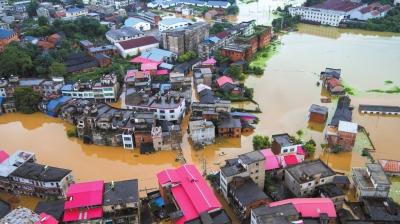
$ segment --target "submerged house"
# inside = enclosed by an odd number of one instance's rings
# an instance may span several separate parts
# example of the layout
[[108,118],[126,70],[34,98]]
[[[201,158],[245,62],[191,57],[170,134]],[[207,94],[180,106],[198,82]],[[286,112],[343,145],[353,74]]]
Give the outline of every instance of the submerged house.
[[319,123],[325,123],[328,117],[328,109],[327,107],[314,104],[312,104],[309,110],[309,121]]

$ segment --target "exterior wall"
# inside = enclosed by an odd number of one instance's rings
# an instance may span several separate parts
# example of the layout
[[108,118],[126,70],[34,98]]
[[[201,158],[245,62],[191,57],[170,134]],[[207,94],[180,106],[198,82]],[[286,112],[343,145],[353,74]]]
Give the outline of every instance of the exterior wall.
[[225,57],[229,57],[231,61],[236,62],[242,60],[246,60],[246,56],[244,52],[241,52],[224,49],[221,49],[221,55]]
[[338,26],[343,19],[345,19],[346,14],[345,12],[330,10],[319,9],[315,8],[303,7],[289,7],[289,12],[292,16],[296,16],[296,15],[300,16],[302,20],[318,23],[323,24],[321,25]]
[[285,186],[297,197],[302,197],[311,195],[315,192],[315,188],[318,186],[325,184],[332,183],[333,181],[334,176],[330,176],[328,177],[322,178],[319,180],[312,180],[308,182],[304,183],[298,183],[295,179],[295,178],[290,175],[287,171],[284,172]]
[[188,22],[181,22],[169,25],[164,24],[162,21],[159,24],[159,31],[161,32],[167,30],[173,30],[175,29],[189,26],[190,23]]
[[154,111],[158,120],[177,121],[178,121],[182,118],[186,108],[184,99],[182,100],[179,106],[175,108],[166,109],[160,108],[143,107],[139,106],[126,105],[128,109],[134,110],[145,111]]
[[123,146],[126,149],[132,149],[130,150],[134,149],[134,143],[133,138],[134,140],[133,134],[122,134]]
[[356,137],[357,134],[353,133],[343,132],[339,131],[338,134],[339,137],[338,142],[339,145],[343,147],[341,148],[345,150],[350,150],[354,147],[355,143]]
[[150,23],[146,22],[140,22],[138,23],[133,26],[132,27],[140,31],[147,31],[151,29]]
[[152,143],[153,141],[152,137],[150,132],[141,133],[135,132],[134,138],[135,140],[135,145],[136,147],[140,147],[141,143]]
[[215,139],[215,127],[209,127],[207,128],[195,129],[191,129],[190,132],[190,136],[193,142],[196,143],[200,143],[211,144]]
[[327,117],[328,116],[317,113],[310,113],[310,116],[309,121],[319,123],[325,123],[327,118]]
[[14,33],[13,35],[8,38],[4,39],[0,39],[0,52],[2,52],[7,45],[14,41],[19,41],[19,37],[18,37],[17,33]]
[[218,135],[221,137],[232,137],[237,138],[241,137],[241,128],[218,128]]
[[133,36],[127,36],[117,39],[112,38],[111,36],[107,35],[107,32],[106,35],[106,39],[110,41],[111,43],[116,44],[116,43],[128,40],[136,39],[137,38],[144,37],[144,34],[140,34]]

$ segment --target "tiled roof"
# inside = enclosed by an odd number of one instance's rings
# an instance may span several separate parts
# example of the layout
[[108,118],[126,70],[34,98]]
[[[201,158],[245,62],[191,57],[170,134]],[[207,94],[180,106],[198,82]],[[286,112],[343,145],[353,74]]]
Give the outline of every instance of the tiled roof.
[[219,87],[221,87],[227,83],[234,84],[233,80],[231,80],[233,79],[229,77],[224,75],[224,76],[219,77],[216,81]]
[[271,149],[265,149],[261,150],[261,152],[264,156],[265,158],[265,160],[264,167],[266,171],[280,168],[279,162],[277,157],[273,153]]
[[378,161],[379,163],[383,168],[385,172],[398,173],[400,172],[400,161],[392,160],[385,160],[383,159]]
[[135,39],[124,41],[118,43],[124,50],[136,48],[150,45],[159,43],[157,39],[153,36],[145,36],[147,37],[143,37]]
[[313,6],[312,7],[312,8],[316,8],[329,10],[340,11],[348,12],[362,6],[365,3],[358,3],[350,1],[340,0],[328,0],[324,2]]

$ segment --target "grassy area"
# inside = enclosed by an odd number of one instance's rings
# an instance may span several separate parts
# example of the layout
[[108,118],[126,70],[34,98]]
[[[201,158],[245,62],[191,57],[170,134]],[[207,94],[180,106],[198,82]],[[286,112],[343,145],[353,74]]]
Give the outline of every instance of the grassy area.
[[389,196],[392,197],[395,202],[399,203],[400,201],[400,177],[392,177],[391,179],[391,183],[392,183],[390,191]]
[[258,68],[264,70],[266,66],[266,62],[273,54],[277,52],[277,46],[281,45],[279,41],[273,41],[275,42],[271,42],[268,46],[264,48],[259,50],[255,55],[251,61],[249,65],[249,68],[252,69]]
[[388,89],[375,89],[367,90],[367,92],[380,93],[396,94],[400,93],[400,87],[398,86],[394,86]]

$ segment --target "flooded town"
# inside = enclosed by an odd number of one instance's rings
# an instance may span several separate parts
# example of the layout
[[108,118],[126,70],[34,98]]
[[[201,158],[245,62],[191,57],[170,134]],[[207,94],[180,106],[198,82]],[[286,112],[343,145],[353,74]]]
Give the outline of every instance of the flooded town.
[[338,0],[304,1],[260,0],[216,1],[166,0],[144,1],[0,1],[0,223],[216,223],[250,223],[254,224],[285,223],[400,223],[400,159],[398,130],[400,126],[400,77],[397,69],[400,59],[400,1],[358,1]]

